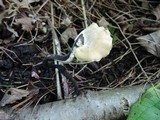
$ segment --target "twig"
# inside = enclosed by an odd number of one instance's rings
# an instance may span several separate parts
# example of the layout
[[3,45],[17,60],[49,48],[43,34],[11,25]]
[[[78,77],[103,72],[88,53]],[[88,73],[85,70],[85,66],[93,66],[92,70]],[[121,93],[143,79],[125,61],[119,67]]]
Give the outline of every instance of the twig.
[[98,0],[94,0],[93,3],[88,10],[88,11],[92,11],[91,10],[94,6],[97,1]]
[[36,12],[37,15],[41,9],[47,4],[49,0],[46,0],[40,7]]
[[34,114],[34,112],[36,108],[40,101],[41,99],[42,101],[42,98],[46,96],[46,95],[50,93],[50,91],[49,91],[45,93],[38,99],[38,100],[34,106],[32,111],[31,116],[35,115]]
[[[50,26],[51,28],[52,26],[52,32],[53,46],[53,54],[58,54],[59,55],[61,51],[60,45],[58,39],[58,38],[55,31],[53,27],[54,27],[54,19],[53,14],[54,16],[53,3],[51,2],[50,1],[51,5],[51,22],[48,18],[48,23]],[[57,68],[56,70],[55,68],[56,77],[57,91],[57,97],[58,99],[62,99],[62,94],[60,82],[60,75]],[[55,60],[54,63],[55,65],[59,64],[58,61]]]
[[87,67],[87,63],[86,65],[84,65],[82,69],[81,69],[76,73],[73,75],[76,76],[81,72]]
[[15,55],[16,58],[22,63],[22,62],[16,54],[15,52],[3,47],[0,47],[0,50],[2,50],[14,63],[16,63],[18,62],[14,60],[6,51],[7,51]]
[[83,15],[84,19],[85,27],[88,27],[86,14],[84,2],[85,1],[81,0],[82,9],[83,11]]
[[122,35],[128,44],[130,49],[136,60],[143,73],[147,79],[149,79],[148,75],[146,73],[140,63],[140,62],[137,57],[133,50],[131,45],[127,38],[126,37],[123,33],[123,32],[121,28],[118,23],[114,20],[106,13],[105,13],[117,26],[119,29]]
[[124,54],[120,56],[113,60],[111,61],[113,62],[108,62],[110,63],[106,64],[97,70],[92,73],[94,74],[100,71],[105,68],[105,70],[108,66],[108,69],[111,64],[112,66],[112,63],[116,63],[123,58],[128,54],[130,53],[130,50],[127,50]]
[[[61,74],[59,74],[58,69],[55,69],[56,75],[57,92],[57,97],[58,99],[62,99],[62,93],[60,81],[60,75],[62,79],[61,78],[63,86],[64,90],[64,97],[68,97],[68,86],[66,78]],[[54,28],[52,28],[53,45],[53,50],[54,54],[61,55],[61,47],[56,33]],[[49,20],[48,23],[51,25],[49,26],[54,26],[54,16],[53,18],[54,12],[53,8],[53,4],[51,1],[51,16],[52,14],[51,18],[52,24]],[[55,61],[57,60],[54,61],[55,65],[59,65],[57,64],[63,65],[63,63],[59,61]]]

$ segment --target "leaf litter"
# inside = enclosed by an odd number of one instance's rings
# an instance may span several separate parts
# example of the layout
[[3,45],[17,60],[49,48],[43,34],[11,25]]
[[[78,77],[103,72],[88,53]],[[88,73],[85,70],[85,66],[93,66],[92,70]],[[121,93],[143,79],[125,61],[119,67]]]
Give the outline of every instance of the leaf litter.
[[[159,42],[159,37],[156,32],[155,28],[159,28],[160,23],[159,18],[159,1],[148,1],[145,5],[140,1],[134,1],[130,0],[126,3],[125,1],[121,0],[114,2],[110,0],[104,1],[86,1],[84,5],[86,10],[87,11],[83,12],[82,5],[77,1],[53,1],[36,0],[16,1],[12,0],[4,1],[0,0],[0,6],[4,9],[0,14],[0,70],[1,100],[5,99],[4,91],[11,90],[17,90],[21,93],[18,98],[6,98],[12,101],[3,104],[3,106],[12,103],[17,104],[29,95],[29,91],[26,89],[31,80],[39,90],[34,100],[36,102],[44,103],[57,100],[56,79],[56,74],[54,69],[48,69],[44,66],[40,66],[35,69],[33,68],[37,65],[49,54],[53,54],[54,44],[53,46],[54,40],[53,29],[54,29],[61,47],[61,51],[63,55],[69,53],[74,42],[74,38],[85,28],[84,24],[84,12],[86,15],[88,26],[93,22],[96,22],[103,26],[109,26],[109,28],[112,32],[112,36],[116,39],[114,42],[113,48],[109,56],[103,59],[99,63],[95,62],[91,64],[85,64],[77,63],[76,59],[72,63],[63,65],[67,70],[76,80],[80,89],[84,90],[88,89],[93,90],[97,90],[128,86],[143,84],[149,81],[155,83],[160,76],[159,65],[159,59],[153,55],[159,56],[159,49],[157,45]],[[71,93],[73,92],[72,85],[69,81],[66,89],[70,91],[68,97],[72,97]],[[11,85],[15,87],[10,88]],[[28,102],[33,100],[29,99]],[[50,20],[52,24],[48,22]],[[148,31],[152,29],[152,32]],[[41,96],[45,95],[45,97]],[[63,92],[63,85],[62,90]]]

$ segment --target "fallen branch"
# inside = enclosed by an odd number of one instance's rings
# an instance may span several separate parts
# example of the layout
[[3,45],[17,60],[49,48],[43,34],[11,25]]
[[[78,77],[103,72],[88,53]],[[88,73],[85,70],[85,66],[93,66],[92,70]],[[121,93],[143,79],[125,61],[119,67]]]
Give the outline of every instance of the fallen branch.
[[103,120],[111,120],[120,118],[127,115],[129,110],[130,106],[139,99],[142,94],[149,86],[143,87],[145,86],[140,85],[138,86],[134,86],[126,88],[119,88],[111,90],[104,90],[96,92],[92,91],[88,91],[84,94],[76,98],[64,100],[59,101],[51,103],[47,103],[42,105],[38,105],[34,110],[33,112],[33,107],[25,108],[21,111],[19,112],[10,113],[12,116],[16,114],[16,117],[13,119],[20,120]]

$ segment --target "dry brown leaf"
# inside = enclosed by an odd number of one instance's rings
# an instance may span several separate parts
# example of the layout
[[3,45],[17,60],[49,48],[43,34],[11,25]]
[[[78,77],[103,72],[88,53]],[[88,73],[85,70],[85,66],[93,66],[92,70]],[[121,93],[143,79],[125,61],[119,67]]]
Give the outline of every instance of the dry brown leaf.
[[10,104],[16,102],[17,100],[21,100],[22,98],[27,96],[27,94],[28,96],[30,92],[26,90],[19,89],[15,88],[10,88],[5,94],[2,99],[0,103],[1,106],[5,106],[6,104]]
[[106,20],[103,16],[98,22],[98,25],[101,26],[102,26],[106,29],[107,29],[109,24],[107,20],[106,22]]
[[9,0],[10,2],[15,4],[19,7],[17,8],[29,8],[29,4],[32,3],[41,1],[39,0]]
[[65,17],[61,23],[63,25],[67,26],[68,27],[72,22],[71,21],[72,17]]
[[[29,1],[28,0],[22,0],[22,1],[21,0],[19,1],[19,0],[9,0],[11,3],[15,3],[19,8],[29,8]],[[21,2],[20,2],[21,1]]]
[[153,13],[156,17],[157,20],[160,20],[160,3],[153,11]]
[[71,37],[72,40],[73,39],[75,39],[77,35],[77,32],[75,28],[74,27],[72,28],[68,28],[62,33],[61,38],[62,41],[65,45]]
[[4,5],[2,0],[0,0],[0,8],[1,6],[4,10],[5,9],[5,5]]
[[31,31],[34,27],[32,23],[33,19],[33,18],[28,17],[24,17],[22,18],[16,19],[14,24],[17,25],[21,24],[22,25],[22,29],[26,31]]
[[160,30],[143,36],[138,37],[137,39],[143,47],[145,47],[147,51],[154,55],[158,57],[160,57]]

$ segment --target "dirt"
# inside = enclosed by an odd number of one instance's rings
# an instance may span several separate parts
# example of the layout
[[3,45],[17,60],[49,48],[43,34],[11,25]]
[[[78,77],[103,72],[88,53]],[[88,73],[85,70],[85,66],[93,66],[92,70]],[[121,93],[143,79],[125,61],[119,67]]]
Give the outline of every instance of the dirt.
[[[65,64],[64,66],[67,70],[74,78],[77,82],[81,91],[88,89],[93,90],[97,90],[114,88],[119,87],[130,86],[139,84],[143,84],[147,82],[147,76],[154,84],[159,77],[158,68],[159,70],[159,59],[153,55],[147,52],[143,47],[138,44],[136,37],[149,33],[143,29],[142,24],[135,18],[141,18],[140,16],[146,17],[148,14],[152,14],[152,10],[154,9],[155,3],[149,2],[146,9],[141,8],[143,3],[137,1],[137,5],[129,0],[128,4],[122,2],[118,0],[115,3],[109,4],[109,0],[107,2],[97,1],[95,3],[91,2],[86,2],[85,7],[90,10],[87,12],[88,24],[100,20],[102,16],[110,23],[110,28],[113,29],[112,35],[117,35],[118,39],[113,44],[113,48],[108,56],[104,58],[99,62],[95,62],[91,64],[76,64],[74,59],[73,64]],[[32,81],[36,87],[38,87],[40,91],[37,98],[39,98],[45,93],[51,90],[52,92],[48,94],[43,98],[41,99],[40,103],[44,103],[57,100],[56,89],[56,83],[55,72],[54,68],[47,68],[43,66],[37,67],[35,71],[39,75],[39,79],[35,79],[35,78],[31,76],[33,71],[33,66],[40,62],[49,54],[53,54],[52,35],[51,26],[49,24],[46,17],[44,17],[46,12],[51,19],[50,11],[51,11],[49,3],[46,3],[40,10],[40,11],[35,17],[40,20],[40,24],[42,24],[42,20],[44,20],[46,24],[48,31],[47,33],[43,33],[41,25],[39,27],[38,33],[35,32],[34,28],[28,32],[26,29],[22,29],[22,24],[18,25],[10,25],[14,21],[13,17],[7,18],[5,15],[1,23],[0,32],[1,36],[0,49],[0,89],[1,87],[0,95],[0,99],[2,99],[5,90],[11,87],[15,87],[26,88],[29,82]],[[78,33],[83,30],[84,26],[81,24],[84,24],[83,15],[81,5],[81,3],[74,1],[70,3],[59,1],[57,2],[59,3],[53,2],[54,9],[55,25],[56,32],[58,36],[61,46],[63,53],[65,54],[69,52],[70,48],[60,40],[60,35],[67,27],[59,23],[63,21],[65,14],[72,17],[72,24],[69,26],[75,27]],[[16,13],[15,20],[19,18],[24,18],[21,16],[31,13],[36,13],[31,10],[32,7],[35,10],[44,4],[41,0],[38,2],[31,3],[31,7],[24,9],[22,13]],[[128,40],[132,47],[131,49],[127,42],[117,26],[106,14],[106,13],[117,22],[120,26],[125,36],[129,37]],[[20,35],[17,37],[13,37],[13,33],[9,31],[4,23],[6,22]],[[122,15],[124,18],[115,19],[112,12],[117,15]],[[69,46],[71,47],[73,43],[74,39],[69,39]],[[69,82],[69,89],[73,88],[72,82]],[[7,6],[4,10],[8,8],[12,4],[3,3]],[[130,20],[130,22],[121,22],[125,19],[126,20]],[[154,25],[149,23],[149,27]],[[72,90],[74,89],[70,90],[70,94],[74,91]],[[131,30],[126,27],[130,27],[132,26]],[[128,11],[127,15],[123,14]],[[32,38],[36,37],[36,39]]]

